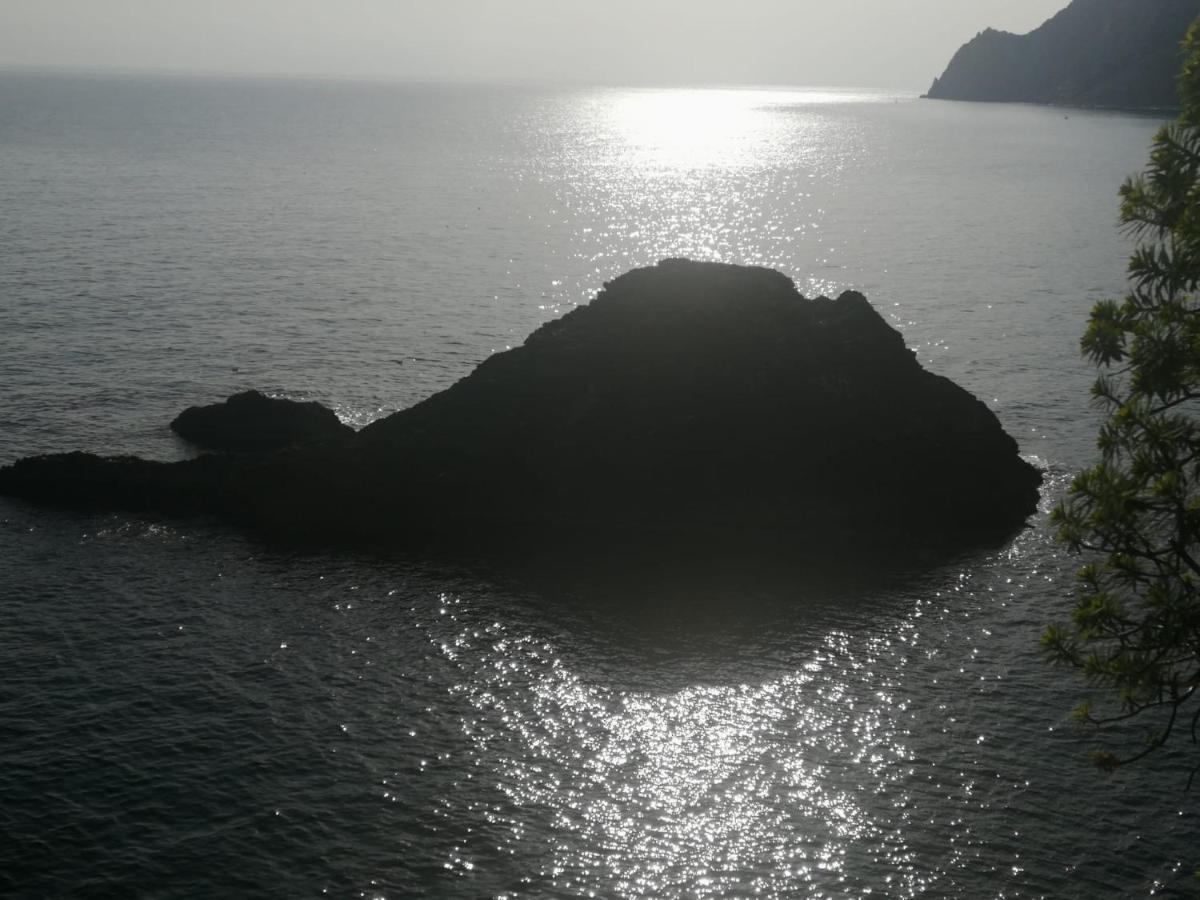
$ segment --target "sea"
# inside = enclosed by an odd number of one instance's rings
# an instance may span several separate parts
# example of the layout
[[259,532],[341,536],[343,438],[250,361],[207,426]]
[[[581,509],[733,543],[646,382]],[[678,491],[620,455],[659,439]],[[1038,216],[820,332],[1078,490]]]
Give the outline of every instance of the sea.
[[420,401],[590,297],[617,274],[673,256],[762,265],[783,270],[807,297],[860,289],[929,368],[981,397],[1047,477],[1042,509],[1012,541],[900,579],[741,576],[710,585],[615,578],[625,602],[524,575],[407,555],[304,552],[268,545],[216,521],[48,509],[0,497],[0,887],[3,897],[674,898],[1066,898],[1195,896],[1200,855],[1200,787],[1185,791],[1196,748],[1185,743],[1109,775],[1095,770],[1087,753],[1107,739],[1138,747],[1140,725],[1113,736],[1079,728],[1070,711],[1098,689],[1045,660],[1038,641],[1044,626],[1070,616],[1076,560],[1057,542],[1045,514],[1095,452],[1094,373],[1077,344],[1094,302],[1122,294],[1131,242],[1118,223],[1118,185],[1142,166],[1161,117],[1055,108],[928,101],[904,92],[795,88],[596,89],[2,71],[0,83],[0,463],[63,449],[177,460],[195,453],[167,429],[178,411],[248,389],[325,403],[355,427]]

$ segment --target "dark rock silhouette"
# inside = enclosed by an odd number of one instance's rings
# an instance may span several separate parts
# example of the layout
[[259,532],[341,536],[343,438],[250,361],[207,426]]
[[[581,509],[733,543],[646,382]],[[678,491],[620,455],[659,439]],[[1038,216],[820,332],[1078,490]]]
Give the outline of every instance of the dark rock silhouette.
[[239,452],[267,452],[295,445],[345,439],[353,435],[354,431],[339,420],[335,413],[318,403],[272,398],[253,390],[234,395],[221,403],[190,407],[171,422],[170,428],[184,439],[206,449]]
[[671,260],[614,279],[593,301],[540,328],[519,348],[492,356],[459,383],[402,412],[373,423],[346,442],[299,447],[259,456],[214,456],[175,465],[73,454],[25,459],[0,471],[0,492],[42,501],[221,514],[264,534],[310,542],[537,552],[549,547],[636,547],[699,554],[739,547],[780,554],[819,550],[854,552],[878,548],[937,557],[1012,534],[1036,508],[1040,477],[985,405],[947,379],[924,371],[901,338],[858,293],[806,301],[785,276],[767,269]]
[[1034,31],[1020,36],[990,28],[982,32],[956,52],[942,76],[935,79],[926,96],[935,99],[1037,103],[1125,109],[1164,109],[1178,106],[1175,79],[1183,60],[1179,47],[1191,22],[1200,15],[1200,0],[1076,0]]

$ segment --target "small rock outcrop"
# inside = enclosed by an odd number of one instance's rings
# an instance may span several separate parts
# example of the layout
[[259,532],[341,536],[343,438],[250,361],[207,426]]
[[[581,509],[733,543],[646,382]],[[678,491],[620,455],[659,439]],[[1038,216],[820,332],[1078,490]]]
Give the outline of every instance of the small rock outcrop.
[[231,396],[225,402],[188,408],[171,422],[170,428],[182,438],[204,449],[234,452],[268,452],[292,446],[347,439],[354,434],[354,430],[341,422],[333,411],[316,402],[305,402],[269,397],[257,391],[251,390]]
[[514,548],[534,554],[567,544],[596,549],[618,544],[696,555],[743,547],[783,555],[816,551],[945,554],[1011,535],[1037,507],[1040,472],[1025,461],[988,407],[952,382],[924,370],[900,337],[858,292],[806,301],[787,277],[767,269],[672,260],[621,275],[591,302],[537,329],[521,347],[490,357],[465,379],[413,407],[375,422],[346,441],[298,447],[258,456],[221,456],[172,465],[71,454],[22,460],[0,471],[0,492],[40,500],[220,514],[262,533],[313,542],[411,547],[431,543],[464,551]]
[[1178,106],[1175,81],[1183,58],[1179,47],[1192,21],[1200,15],[1200,0],[1075,0],[1038,28],[1024,36],[987,28],[958,50],[941,76],[935,79],[926,96],[933,99],[1035,103],[1122,109],[1166,109]]

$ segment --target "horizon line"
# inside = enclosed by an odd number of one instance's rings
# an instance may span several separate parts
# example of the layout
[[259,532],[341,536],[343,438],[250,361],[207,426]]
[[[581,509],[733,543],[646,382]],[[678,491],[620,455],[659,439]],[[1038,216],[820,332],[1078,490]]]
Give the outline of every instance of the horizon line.
[[704,82],[679,80],[637,81],[608,81],[553,79],[544,77],[423,75],[411,74],[351,74],[182,69],[93,65],[30,64],[0,62],[0,74],[28,74],[133,77],[158,77],[179,79],[292,81],[437,86],[596,89],[614,88],[637,89],[814,91],[855,92],[920,96],[927,88],[904,86],[837,84],[806,84],[777,82],[727,81]]

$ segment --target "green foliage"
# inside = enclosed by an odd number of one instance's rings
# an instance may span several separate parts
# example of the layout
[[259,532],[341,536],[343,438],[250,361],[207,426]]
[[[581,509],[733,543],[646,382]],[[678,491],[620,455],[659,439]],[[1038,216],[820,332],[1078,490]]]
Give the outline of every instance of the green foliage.
[[1129,179],[1121,189],[1121,220],[1139,242],[1129,262],[1130,290],[1122,300],[1097,303],[1081,343],[1084,354],[1102,369],[1092,393],[1107,415],[1097,440],[1101,461],[1078,475],[1052,517],[1062,541],[1091,560],[1078,573],[1077,599],[1071,622],[1047,628],[1042,642],[1054,660],[1076,667],[1116,704],[1107,715],[1098,714],[1089,702],[1076,711],[1077,720],[1094,726],[1130,718],[1147,725],[1144,745],[1120,754],[1106,748],[1093,754],[1094,763],[1106,772],[1145,756],[1178,734],[1200,746],[1200,401],[1200,304],[1195,293],[1200,282],[1200,24],[1197,20],[1184,43],[1187,58],[1179,80],[1182,114],[1156,134],[1146,172]]

